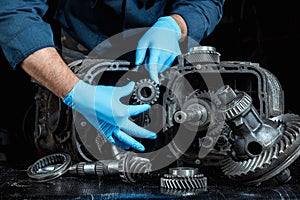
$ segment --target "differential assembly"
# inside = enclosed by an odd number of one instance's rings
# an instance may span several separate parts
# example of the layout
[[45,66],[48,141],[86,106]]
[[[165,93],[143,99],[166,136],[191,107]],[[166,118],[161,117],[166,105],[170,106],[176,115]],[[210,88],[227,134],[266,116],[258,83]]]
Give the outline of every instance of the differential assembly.
[[[277,78],[269,71],[260,67],[257,63],[238,61],[220,61],[220,55],[214,47],[204,46],[194,47],[190,52],[178,56],[178,64],[171,67],[160,75],[159,85],[150,79],[147,71],[140,66],[134,66],[129,62],[121,60],[89,59],[75,61],[69,64],[70,69],[81,79],[92,85],[122,86],[131,81],[135,82],[133,93],[120,100],[125,104],[133,105],[142,104],[148,104],[152,107],[147,111],[131,118],[133,122],[142,127],[156,132],[158,137],[155,141],[137,138],[146,148],[145,157],[134,154],[127,154],[122,150],[108,142],[104,136],[99,132],[79,113],[75,112],[62,103],[58,98],[40,84],[36,93],[34,142],[38,149],[47,153],[65,153],[69,155],[72,161],[79,164],[72,168],[74,173],[85,175],[91,173],[87,169],[96,169],[97,174],[118,174],[126,182],[135,182],[140,175],[125,172],[134,169],[142,174],[151,174],[152,170],[158,170],[168,168],[171,164],[172,168],[169,174],[162,175],[161,183],[162,189],[182,194],[182,190],[194,188],[199,189],[205,186],[204,175],[195,172],[202,167],[219,167],[224,174],[231,180],[238,181],[243,184],[258,184],[273,178],[283,183],[290,179],[290,172],[288,168],[299,156],[299,142],[300,118],[297,114],[285,113],[283,90]],[[191,167],[191,170],[184,167]]]

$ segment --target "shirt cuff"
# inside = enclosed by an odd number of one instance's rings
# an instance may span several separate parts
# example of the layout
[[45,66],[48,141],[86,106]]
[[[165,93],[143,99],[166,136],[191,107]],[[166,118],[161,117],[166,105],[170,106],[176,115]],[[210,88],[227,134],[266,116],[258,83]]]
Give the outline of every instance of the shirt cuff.
[[52,47],[56,48],[55,44],[54,43],[52,31],[50,25],[45,23],[46,24],[40,24],[37,26],[32,25],[21,31],[12,39],[9,41],[4,45],[2,45],[2,49],[9,63],[12,67],[14,69],[26,58],[33,53],[38,50],[47,47]]

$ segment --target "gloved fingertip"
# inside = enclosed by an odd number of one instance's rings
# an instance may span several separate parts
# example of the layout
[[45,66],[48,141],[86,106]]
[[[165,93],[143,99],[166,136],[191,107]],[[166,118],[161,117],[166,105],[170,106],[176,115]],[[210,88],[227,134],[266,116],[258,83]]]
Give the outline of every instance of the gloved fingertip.
[[126,96],[130,94],[131,94],[132,90],[133,91],[135,84],[135,82],[134,81],[130,81],[127,85],[122,86],[124,87],[119,87],[117,90],[119,95],[120,93],[121,95],[122,96]]
[[143,109],[140,109],[145,111],[150,109],[152,107],[148,104],[143,104],[139,106]]
[[108,136],[110,137],[107,137],[107,140],[113,144],[115,144],[116,143],[112,136]]
[[135,61],[135,65],[138,66],[140,66],[143,62],[143,60],[141,59],[139,59]]
[[157,135],[156,134],[151,136],[147,139],[157,139]]
[[130,81],[127,85],[128,88],[132,88],[132,90],[135,85],[135,82],[134,81]]
[[151,74],[151,78],[156,84],[160,84],[158,77],[158,74]]
[[134,148],[139,151],[141,152],[145,151],[145,147],[141,144],[139,144],[133,147]]
[[140,105],[129,105],[128,107],[128,111],[130,116],[135,116],[150,109],[151,107],[151,106],[147,104],[144,104]]
[[121,148],[125,150],[129,150],[130,148],[130,146],[122,146]]
[[157,67],[156,66],[150,65],[149,70],[149,74],[151,79],[157,84],[159,84],[158,74]]
[[136,52],[136,56],[135,65],[139,66],[140,65],[142,64],[145,58],[146,53],[146,49],[137,49]]

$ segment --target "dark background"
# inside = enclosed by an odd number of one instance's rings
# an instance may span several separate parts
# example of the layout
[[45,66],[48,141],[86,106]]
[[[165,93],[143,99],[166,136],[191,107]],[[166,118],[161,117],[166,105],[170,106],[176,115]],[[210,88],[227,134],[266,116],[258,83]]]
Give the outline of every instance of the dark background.
[[299,57],[300,25],[300,16],[298,7],[296,5],[296,1],[289,0],[285,1],[273,0],[225,0],[224,11],[222,20],[217,26],[213,33],[201,42],[202,45],[207,45],[214,46],[221,55],[221,60],[225,61],[229,60],[248,61],[259,63],[261,67],[266,68],[278,78],[285,93],[285,97],[286,111],[300,114],[300,106],[298,100],[298,90],[297,88],[300,76],[298,72],[300,65],[297,59]]
[[[266,68],[277,77],[285,93],[285,102],[286,112],[290,112],[300,114],[300,106],[298,102],[298,82],[300,78],[298,71],[299,65],[298,59],[300,34],[299,27],[299,11],[295,1],[287,0],[288,1],[254,0],[225,0],[224,13],[222,19],[215,29],[213,33],[202,41],[200,45],[214,46],[221,55],[221,60],[226,61],[230,60],[245,61],[249,61],[259,63],[261,67]],[[0,152],[9,152],[11,161],[18,162],[20,158],[28,163],[32,163],[30,156],[34,150],[28,146],[28,142],[25,137],[19,137],[23,135],[23,120],[34,100],[34,93],[35,89],[30,81],[30,77],[22,71],[12,71],[3,56],[0,56],[0,90],[1,94],[0,131]]]

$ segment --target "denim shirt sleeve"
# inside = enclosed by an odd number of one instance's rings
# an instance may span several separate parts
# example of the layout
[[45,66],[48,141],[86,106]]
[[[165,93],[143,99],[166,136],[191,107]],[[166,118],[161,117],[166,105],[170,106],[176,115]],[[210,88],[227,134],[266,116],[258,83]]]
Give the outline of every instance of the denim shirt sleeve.
[[178,14],[182,16],[185,21],[187,25],[188,31],[188,36],[197,42],[199,42],[205,37],[209,35],[214,29],[219,22],[222,16],[223,12],[223,6],[225,0],[176,0],[172,5],[172,9],[171,14]]
[[48,8],[45,0],[0,0],[0,45],[2,50],[11,66],[14,68],[20,63],[27,57],[31,54],[40,49],[46,47],[54,47],[53,34],[50,25],[43,21],[42,17],[44,16]]

